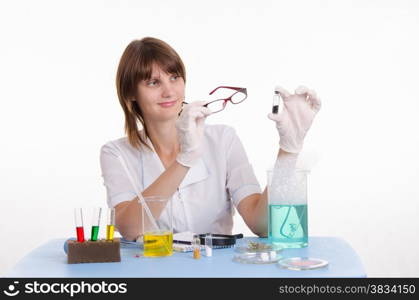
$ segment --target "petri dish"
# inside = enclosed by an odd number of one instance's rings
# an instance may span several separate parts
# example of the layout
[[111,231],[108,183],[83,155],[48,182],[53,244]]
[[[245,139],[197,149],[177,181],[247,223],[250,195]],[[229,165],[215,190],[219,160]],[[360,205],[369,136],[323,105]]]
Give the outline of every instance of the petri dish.
[[235,246],[235,251],[241,253],[250,253],[265,252],[274,251],[279,252],[283,250],[283,247],[279,245],[272,244],[265,242],[252,242],[252,241],[247,243],[242,243],[238,245]]
[[278,251],[265,251],[263,252],[245,253],[241,253],[236,255],[233,257],[233,261],[241,263],[250,264],[268,264],[277,263],[281,257],[277,252]]
[[251,242],[247,244],[242,244],[235,247],[235,252],[239,253],[233,257],[233,261],[241,263],[250,264],[270,264],[278,262],[282,258],[279,253],[284,249],[280,246],[267,243],[260,242],[254,243],[256,242]]
[[328,261],[321,259],[317,258],[303,257],[294,257],[292,258],[284,258],[278,261],[278,265],[279,267],[291,270],[301,271],[306,270],[310,270],[322,268],[328,266]]

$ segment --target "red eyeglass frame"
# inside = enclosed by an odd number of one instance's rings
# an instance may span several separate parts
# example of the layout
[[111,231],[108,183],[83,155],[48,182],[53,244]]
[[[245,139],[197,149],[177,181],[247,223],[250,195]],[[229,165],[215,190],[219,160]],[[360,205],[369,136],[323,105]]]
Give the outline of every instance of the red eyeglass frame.
[[[206,107],[210,104],[214,102],[220,101],[224,101],[222,109],[215,111],[211,112],[214,113],[216,113],[221,111],[224,110],[227,104],[227,102],[231,102],[233,104],[238,104],[242,102],[246,99],[247,99],[247,90],[248,89],[239,87],[223,86],[219,86],[210,92],[209,95],[211,95],[217,91],[219,89],[223,88],[235,90],[237,92],[235,92],[230,96],[226,98],[218,99],[211,101],[205,104],[204,107]],[[234,103],[232,100],[232,97],[238,93],[243,93],[245,94],[245,98],[239,102]],[[187,102],[183,102],[184,104],[188,104]]]

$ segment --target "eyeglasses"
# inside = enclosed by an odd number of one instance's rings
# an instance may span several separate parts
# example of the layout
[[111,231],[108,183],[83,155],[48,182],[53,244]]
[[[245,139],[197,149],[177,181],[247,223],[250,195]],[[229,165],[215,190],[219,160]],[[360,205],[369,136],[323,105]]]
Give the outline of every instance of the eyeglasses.
[[[219,86],[209,93],[209,95],[210,95],[214,94],[217,90],[224,89],[230,89],[235,91],[233,94],[226,98],[217,99],[209,102],[203,106],[208,108],[213,112],[211,113],[216,113],[222,111],[226,106],[229,101],[233,104],[238,104],[244,101],[247,97],[247,89],[245,88],[235,87],[223,86]],[[187,104],[187,101],[182,103]]]

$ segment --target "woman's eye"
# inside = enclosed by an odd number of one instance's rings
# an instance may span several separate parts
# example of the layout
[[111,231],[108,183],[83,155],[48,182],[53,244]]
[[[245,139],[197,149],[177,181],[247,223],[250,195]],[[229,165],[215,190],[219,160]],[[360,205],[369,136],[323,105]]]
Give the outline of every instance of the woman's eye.
[[175,80],[179,78],[181,76],[177,75],[174,75],[170,78],[173,80]]
[[153,86],[157,84],[157,81],[153,80],[154,81],[148,81],[147,84],[149,86]]

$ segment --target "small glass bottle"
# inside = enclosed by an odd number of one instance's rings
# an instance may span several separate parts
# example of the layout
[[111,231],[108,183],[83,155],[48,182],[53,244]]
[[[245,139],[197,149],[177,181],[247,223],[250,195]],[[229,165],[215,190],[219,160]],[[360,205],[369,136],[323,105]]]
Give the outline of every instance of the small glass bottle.
[[194,259],[199,259],[201,258],[200,247],[200,240],[199,235],[194,235],[193,238],[192,242],[193,250],[193,255]]
[[273,99],[272,108],[272,113],[274,114],[278,114],[280,102],[280,96],[279,92],[277,88],[275,88]]
[[207,233],[205,236],[205,254],[207,257],[211,257],[212,255],[212,235],[211,233]]

